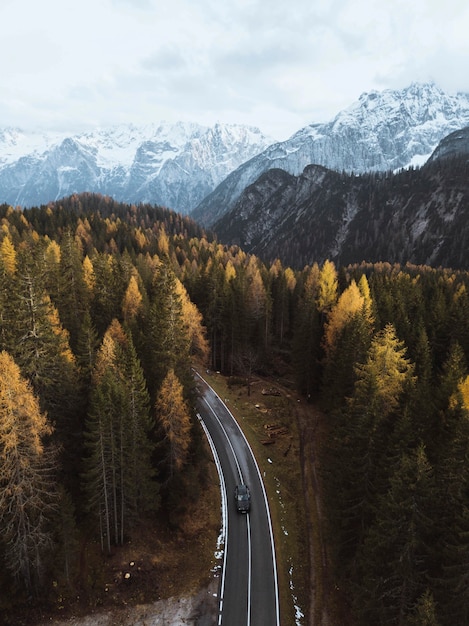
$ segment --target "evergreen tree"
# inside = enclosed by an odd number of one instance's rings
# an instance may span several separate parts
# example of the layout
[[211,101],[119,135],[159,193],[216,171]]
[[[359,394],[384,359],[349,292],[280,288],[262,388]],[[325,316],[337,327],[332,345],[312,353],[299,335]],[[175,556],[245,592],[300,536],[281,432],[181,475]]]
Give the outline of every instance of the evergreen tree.
[[85,443],[87,454],[83,479],[88,498],[88,509],[95,513],[99,521],[103,547],[110,553],[111,543],[122,544],[127,530],[141,513],[155,506],[157,491],[152,481],[154,474],[151,464],[152,447],[150,441],[149,398],[142,370],[130,337],[124,331],[118,321],[114,320],[106,332],[99,350],[93,374],[90,406],[86,424]]
[[393,623],[401,625],[407,624],[415,606],[426,590],[428,565],[433,524],[432,519],[436,491],[432,469],[427,460],[424,449],[421,445],[417,450],[403,456],[400,466],[390,480],[390,486],[387,493],[379,496],[378,501],[376,519],[368,531],[363,547],[358,553],[359,590],[355,597],[355,603],[363,624],[376,623]]
[[82,325],[85,312],[88,310],[88,293],[83,273],[82,256],[82,251],[80,245],[74,237],[70,230],[67,230],[62,239],[60,250],[60,291],[58,297],[57,305],[62,323],[68,331],[70,335],[70,342],[73,349],[75,349],[80,329]]
[[181,297],[178,293],[176,285],[176,278],[168,263],[164,262],[160,266],[154,277],[152,298],[147,323],[146,367],[146,375],[147,381],[151,380],[150,393],[154,398],[169,370],[173,369],[185,388],[189,389],[193,383],[190,368],[190,340],[187,326],[184,322]]
[[377,495],[387,488],[391,467],[390,462],[395,453],[393,432],[401,423],[406,411],[405,407],[411,394],[406,394],[413,386],[414,382],[412,365],[405,355],[405,348],[397,338],[393,327],[389,325],[373,338],[365,363],[357,365],[356,380],[354,391],[347,405],[337,413],[329,446],[328,468],[330,477],[328,488],[331,513],[338,525],[333,527],[337,535],[338,554],[345,564],[353,562],[355,552],[373,521]]
[[12,356],[20,368],[23,375],[30,381],[41,404],[41,409],[47,412],[50,420],[56,424],[57,434],[62,440],[73,426],[77,409],[77,392],[76,388],[77,370],[75,360],[69,345],[69,334],[63,327],[57,311],[45,289],[44,267],[40,259],[40,246],[36,249],[25,248],[18,257],[17,279],[3,310],[3,346]]
[[122,310],[123,318],[126,323],[130,323],[137,315],[141,311],[143,298],[140,291],[136,277],[132,274],[127,288],[122,305]]
[[297,387],[308,399],[311,394],[319,389],[320,372],[319,368],[321,336],[321,323],[320,314],[316,306],[319,278],[319,267],[315,264],[307,273],[304,283],[301,287],[294,325],[294,330],[292,350],[292,357]]

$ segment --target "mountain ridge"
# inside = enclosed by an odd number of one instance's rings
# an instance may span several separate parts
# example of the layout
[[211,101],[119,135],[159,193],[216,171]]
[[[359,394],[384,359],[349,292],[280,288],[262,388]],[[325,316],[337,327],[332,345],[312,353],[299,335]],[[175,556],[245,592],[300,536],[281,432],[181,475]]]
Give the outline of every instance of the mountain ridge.
[[[300,269],[315,262],[321,263],[328,259],[340,265],[362,262],[383,262],[451,267],[459,269],[469,267],[469,254],[466,243],[469,239],[469,143],[461,144],[461,131],[441,141],[434,154],[441,154],[443,145],[446,151],[442,156],[429,159],[421,168],[404,169],[399,172],[370,172],[358,175],[334,171],[319,165],[308,165],[298,177],[279,169],[269,169],[244,191],[231,211],[227,213],[212,227],[221,243],[239,245],[245,252],[256,254],[266,262],[279,258],[283,264]],[[448,145],[452,142],[467,149],[458,151]],[[464,137],[469,135],[467,128]]]
[[232,208],[244,189],[254,182],[265,170],[279,168],[298,176],[308,164],[318,164],[334,170],[361,173],[368,171],[385,171],[423,164],[430,156],[443,137],[469,124],[469,94],[446,94],[433,83],[412,83],[409,87],[399,90],[374,91],[362,94],[356,102],[337,114],[332,121],[322,124],[312,124],[300,130],[287,140],[269,146],[261,153],[238,167],[193,210],[192,217],[205,226],[211,226]]

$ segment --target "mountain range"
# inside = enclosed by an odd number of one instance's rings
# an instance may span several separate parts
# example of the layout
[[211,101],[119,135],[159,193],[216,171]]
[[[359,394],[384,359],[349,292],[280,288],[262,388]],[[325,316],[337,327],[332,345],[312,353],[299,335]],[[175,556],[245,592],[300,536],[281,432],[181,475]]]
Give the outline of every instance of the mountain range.
[[314,262],[321,263],[328,258],[341,266],[359,262],[382,262],[464,268],[469,266],[469,126],[445,137],[424,166],[417,168],[409,168],[396,172],[370,172],[359,175],[333,171],[319,165],[308,165],[298,177],[280,169],[269,169],[243,192],[232,210],[223,216],[213,227],[220,242],[240,245],[245,252],[256,254],[266,261],[278,258],[286,265],[299,269]]
[[77,134],[28,132],[10,128],[0,129],[0,202],[27,207],[46,203],[74,193],[85,191],[101,193],[122,202],[159,204],[191,216],[201,224],[209,227],[234,206],[244,189],[269,169],[279,168],[298,176],[308,164],[318,164],[340,171],[355,172],[395,170],[425,161],[443,137],[469,124],[469,94],[447,94],[432,83],[410,85],[407,89],[367,92],[328,123],[314,123],[300,130],[286,141],[276,143],[256,128],[239,125],[218,124],[208,127],[190,123],[152,124],[146,126],[126,125],[95,129]]
[[286,141],[275,143],[254,127],[218,124],[212,127],[186,123],[143,126],[124,125],[77,134],[26,132],[11,128],[0,130],[0,202],[27,207],[46,203],[83,191],[105,194],[120,202],[156,204],[169,207],[212,229],[223,243],[238,243],[246,250],[270,259],[276,257],[295,268],[328,258],[342,264],[359,260],[422,263],[461,267],[469,265],[466,253],[466,214],[468,209],[467,156],[469,152],[469,94],[447,94],[433,84],[413,84],[405,89],[367,92],[328,123],[315,123],[300,130]]
[[27,132],[12,128],[0,129],[0,202],[26,207],[44,204],[72,194],[87,191],[111,196],[116,200],[131,203],[146,203],[163,205],[186,215],[233,170],[272,143],[272,139],[265,136],[256,128],[239,125],[216,124],[213,128],[189,123],[162,124],[145,126],[123,125],[77,134]]
[[423,164],[429,157],[442,139],[452,132],[469,125],[469,94],[460,93],[452,95],[444,92],[433,83],[419,84],[415,83],[404,89],[377,91],[362,94],[358,101],[339,113],[332,121],[322,124],[313,124],[302,129],[286,141],[274,144],[241,165],[224,180],[192,211],[192,217],[204,226],[211,226],[232,208],[245,189],[268,170],[279,168],[295,176],[299,175],[308,164],[322,165],[333,170],[358,173],[393,170]]

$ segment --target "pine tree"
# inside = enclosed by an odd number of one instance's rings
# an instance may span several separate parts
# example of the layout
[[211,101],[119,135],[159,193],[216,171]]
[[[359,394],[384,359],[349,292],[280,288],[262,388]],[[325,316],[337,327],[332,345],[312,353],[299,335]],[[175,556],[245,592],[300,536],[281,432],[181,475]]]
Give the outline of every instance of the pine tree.
[[203,319],[201,314],[194,303],[190,299],[188,293],[179,279],[176,279],[176,293],[179,295],[181,303],[181,314],[184,327],[187,331],[189,342],[191,355],[196,355],[205,364],[208,360],[210,350],[206,336],[206,331],[203,325]]
[[173,369],[181,382],[188,388],[193,383],[190,368],[190,339],[187,327],[184,322],[181,297],[178,293],[176,285],[176,278],[173,271],[167,263],[162,263],[155,275],[153,285],[153,294],[147,321],[146,344],[146,375],[147,381],[151,381],[150,392],[153,399],[156,394],[169,370]]
[[[118,359],[121,363],[126,389],[125,421],[122,434],[123,440],[121,445],[123,450],[121,470],[122,474],[121,482],[124,489],[124,496],[122,500],[123,512],[131,524],[138,518],[140,513],[157,508],[158,504],[158,486],[154,479],[155,472],[152,466],[152,457],[154,446],[151,440],[151,436],[154,426],[150,417],[150,398],[143,370],[132,341],[130,333],[126,332],[126,339],[119,348]],[[120,524],[124,527],[124,518]]]
[[14,276],[16,272],[17,266],[17,257],[15,248],[10,237],[9,236],[5,236],[2,241],[0,247],[0,263],[6,273],[10,276]]
[[71,345],[75,349],[78,336],[83,320],[84,315],[88,308],[88,293],[84,277],[82,261],[82,251],[80,246],[71,232],[67,230],[63,237],[61,244],[60,265],[60,291],[57,305],[62,323],[69,332]]
[[373,338],[365,363],[357,365],[356,380],[354,391],[346,406],[337,413],[334,423],[329,446],[328,461],[330,478],[328,487],[329,499],[333,517],[337,520],[337,545],[344,564],[352,562],[356,550],[373,520],[377,495],[387,486],[391,469],[389,462],[395,454],[394,432],[404,417],[414,383],[413,366],[407,358],[404,345],[397,338],[393,327],[389,325]]
[[9,352],[20,368],[22,373],[31,383],[41,405],[41,409],[47,412],[50,420],[57,425],[56,430],[58,436],[62,437],[73,424],[77,408],[77,393],[76,388],[77,370],[75,360],[69,344],[69,334],[63,327],[57,310],[45,289],[44,267],[40,254],[41,250],[39,245],[33,249],[25,247],[18,256],[18,264],[17,277],[3,309],[3,348]]
[[404,455],[398,469],[391,479],[388,492],[379,496],[376,519],[367,534],[363,547],[358,556],[359,585],[360,591],[355,597],[355,602],[363,623],[393,623],[405,626],[413,612],[413,608],[426,590],[428,565],[433,524],[432,519],[436,497],[436,488],[432,469],[427,460],[424,449],[421,445],[417,450]]
[[320,374],[319,363],[321,354],[320,350],[321,340],[321,321],[320,314],[316,306],[320,271],[318,266],[314,265],[307,273],[296,310],[296,318],[294,324],[294,330],[292,350],[292,356],[297,387],[308,399],[313,392],[319,390]]
[[53,431],[46,418],[40,410],[39,403],[27,381],[21,376],[19,368],[8,353],[4,351],[0,353],[0,520],[2,528],[2,538],[6,565],[16,580],[29,593],[38,591],[44,571],[46,556],[52,546],[52,538],[49,527],[56,501],[53,473],[55,469],[54,455],[45,448],[44,439]]
[[86,422],[85,445],[87,452],[83,479],[88,498],[88,509],[95,513],[100,525],[103,549],[111,550],[111,543],[122,544],[127,530],[142,513],[156,505],[157,491],[152,481],[154,474],[151,464],[152,447],[149,439],[151,427],[149,416],[150,401],[142,370],[131,339],[117,320],[113,320],[104,337],[98,353],[93,373],[89,413]]

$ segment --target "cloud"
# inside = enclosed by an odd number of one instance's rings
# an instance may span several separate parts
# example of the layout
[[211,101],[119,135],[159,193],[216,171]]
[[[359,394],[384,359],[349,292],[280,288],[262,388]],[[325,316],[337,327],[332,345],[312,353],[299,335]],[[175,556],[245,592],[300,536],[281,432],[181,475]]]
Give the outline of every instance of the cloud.
[[170,4],[155,0],[83,0],[74,4],[57,0],[3,0],[0,6],[3,54],[0,64],[0,110],[2,124],[49,127],[53,125],[131,122],[138,123],[168,119],[191,119],[204,122],[213,120],[251,123],[282,138],[309,123],[330,119],[342,108],[352,103],[363,91],[404,86],[415,80],[433,80],[446,89],[469,91],[469,40],[467,33],[469,10],[464,0],[420,0],[377,3],[372,0],[245,0],[222,2],[218,0],[171,0]]

